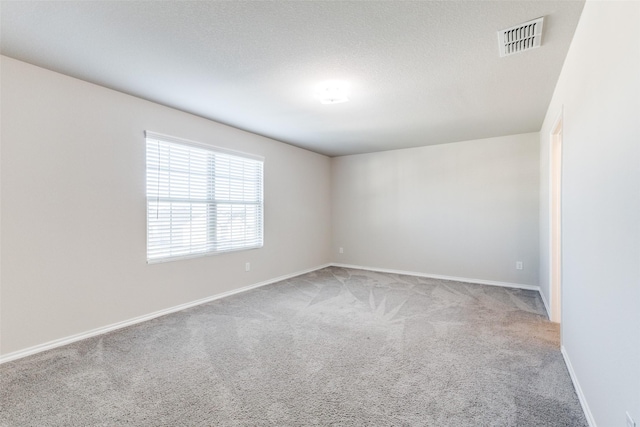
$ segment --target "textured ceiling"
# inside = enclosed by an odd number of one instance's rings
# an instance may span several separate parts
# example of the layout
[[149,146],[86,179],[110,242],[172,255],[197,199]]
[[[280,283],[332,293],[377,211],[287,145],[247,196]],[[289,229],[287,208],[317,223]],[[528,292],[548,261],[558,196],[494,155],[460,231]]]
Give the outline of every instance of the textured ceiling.
[[[1,2],[1,51],[4,55],[331,156],[419,146],[529,132],[539,130],[583,6],[583,1],[552,1],[302,2],[227,2],[79,1]],[[500,59],[496,31],[545,15],[542,48]],[[323,106],[311,94],[316,83],[328,79],[341,79],[351,82],[351,102]]]

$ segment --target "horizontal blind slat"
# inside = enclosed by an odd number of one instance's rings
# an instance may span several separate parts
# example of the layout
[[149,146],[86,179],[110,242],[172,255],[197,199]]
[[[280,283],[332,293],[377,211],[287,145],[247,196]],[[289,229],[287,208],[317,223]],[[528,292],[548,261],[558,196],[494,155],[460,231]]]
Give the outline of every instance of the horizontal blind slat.
[[147,260],[154,260],[224,251],[263,247],[263,161],[200,148],[191,145],[165,141],[155,138],[147,138]]

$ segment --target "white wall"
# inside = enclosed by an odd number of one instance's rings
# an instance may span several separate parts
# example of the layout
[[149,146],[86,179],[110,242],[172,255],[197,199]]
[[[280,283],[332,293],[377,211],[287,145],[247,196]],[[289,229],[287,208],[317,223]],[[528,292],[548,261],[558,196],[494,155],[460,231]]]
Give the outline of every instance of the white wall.
[[[538,285],[538,258],[539,134],[518,135],[336,158],[332,159],[332,177],[333,259],[340,263],[439,275],[531,285]],[[524,261],[524,270],[515,270],[516,261]],[[344,247],[344,254],[338,254],[338,247]]]
[[[9,353],[251,284],[322,265],[330,261],[330,158],[310,152],[7,58],[2,56],[1,94],[2,112],[1,203],[1,355]],[[261,249],[151,265],[146,264],[145,147],[144,133],[146,129],[265,156],[265,246]],[[252,272],[244,273],[245,260],[251,262]]]
[[541,281],[548,292],[549,223],[548,187],[550,132],[556,118],[563,110],[563,185],[562,223],[563,231],[562,343],[594,425],[605,427],[625,426],[625,410],[640,424],[640,8],[640,2],[588,1],[585,6],[541,131],[541,260]]

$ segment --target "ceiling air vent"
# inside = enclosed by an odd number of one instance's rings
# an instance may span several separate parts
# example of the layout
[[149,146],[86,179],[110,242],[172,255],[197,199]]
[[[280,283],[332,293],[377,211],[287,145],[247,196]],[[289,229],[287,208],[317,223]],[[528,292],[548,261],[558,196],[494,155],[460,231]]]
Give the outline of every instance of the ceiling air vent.
[[526,51],[535,48],[540,47],[541,43],[543,22],[544,16],[536,19],[520,24],[498,32],[500,57],[502,57]]

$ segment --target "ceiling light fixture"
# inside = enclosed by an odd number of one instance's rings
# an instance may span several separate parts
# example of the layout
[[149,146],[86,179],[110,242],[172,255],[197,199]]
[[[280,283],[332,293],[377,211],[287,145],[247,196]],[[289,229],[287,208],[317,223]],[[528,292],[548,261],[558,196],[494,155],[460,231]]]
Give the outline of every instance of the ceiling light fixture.
[[349,85],[347,82],[338,80],[328,80],[318,84],[315,89],[315,96],[319,99],[322,104],[330,104],[343,103],[349,101],[348,94],[349,96]]

